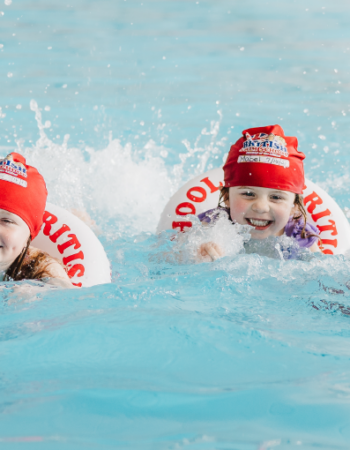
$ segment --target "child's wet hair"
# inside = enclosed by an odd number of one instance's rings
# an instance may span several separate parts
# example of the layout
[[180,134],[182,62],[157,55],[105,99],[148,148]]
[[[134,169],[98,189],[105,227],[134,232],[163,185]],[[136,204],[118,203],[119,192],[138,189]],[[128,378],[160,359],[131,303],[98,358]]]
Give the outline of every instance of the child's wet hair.
[[[297,208],[299,212],[298,212],[293,216],[293,220],[298,220],[303,217],[303,228],[301,232],[301,237],[304,239],[315,235],[307,233],[306,232],[307,214],[304,205],[303,200],[303,196],[299,194],[295,194],[294,204]],[[229,200],[229,187],[220,187],[220,194],[218,204],[219,207],[227,207],[225,203]]]
[[229,200],[229,187],[220,187],[220,194],[218,204],[219,207],[226,207],[226,206],[225,202]]
[[34,257],[29,257],[29,247],[31,242],[31,238],[29,236],[26,246],[18,256],[13,262],[7,270],[4,277],[4,281],[17,281],[25,279],[39,279],[51,276],[48,270],[48,266],[50,265],[51,261],[47,262],[47,256],[49,256],[40,250]]

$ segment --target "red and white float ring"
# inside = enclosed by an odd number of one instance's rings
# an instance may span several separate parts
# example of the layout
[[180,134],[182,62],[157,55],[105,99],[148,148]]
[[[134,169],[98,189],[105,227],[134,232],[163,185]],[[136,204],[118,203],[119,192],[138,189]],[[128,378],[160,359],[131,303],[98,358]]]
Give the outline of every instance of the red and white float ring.
[[36,238],[32,242],[33,247],[38,248],[62,262],[72,283],[76,286],[83,287],[88,287],[99,284],[110,283],[111,279],[110,266],[109,261],[102,245],[94,233],[84,222],[74,215],[66,210],[53,204],[47,203],[44,215],[44,221],[41,230]]
[[[214,169],[194,178],[179,189],[169,201],[162,213],[157,229],[158,232],[169,229],[175,229],[184,231],[193,225],[185,216],[190,215],[197,215],[217,206],[219,197],[219,186],[223,185],[224,174],[222,168]],[[308,222],[315,225],[319,229],[323,247],[323,253],[328,254],[343,254],[350,250],[350,226],[348,221],[341,209],[333,199],[321,188],[309,180],[305,180],[306,187],[303,191],[304,203],[308,218]]]

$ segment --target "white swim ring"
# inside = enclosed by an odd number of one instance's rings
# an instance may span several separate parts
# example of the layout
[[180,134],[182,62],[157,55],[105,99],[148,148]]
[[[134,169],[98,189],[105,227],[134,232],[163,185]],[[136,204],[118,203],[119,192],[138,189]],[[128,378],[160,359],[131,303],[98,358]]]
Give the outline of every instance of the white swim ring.
[[75,286],[84,287],[88,287],[111,282],[110,264],[106,254],[102,245],[94,233],[84,222],[74,215],[61,207],[47,203],[44,215],[44,222],[38,235],[32,242],[33,247],[38,248],[47,253],[51,256],[60,260],[63,264],[71,281]]
[[[193,225],[185,216],[193,214],[197,215],[217,206],[219,197],[219,186],[223,186],[224,173],[221,167],[209,171],[192,179],[176,192],[169,201],[162,213],[157,229],[158,233],[163,230],[174,229],[184,231]],[[315,225],[319,229],[323,247],[323,253],[328,254],[344,254],[350,250],[350,226],[348,221],[341,209],[333,199],[322,189],[310,180],[305,180],[306,186],[303,192],[304,203],[308,218],[308,222]]]

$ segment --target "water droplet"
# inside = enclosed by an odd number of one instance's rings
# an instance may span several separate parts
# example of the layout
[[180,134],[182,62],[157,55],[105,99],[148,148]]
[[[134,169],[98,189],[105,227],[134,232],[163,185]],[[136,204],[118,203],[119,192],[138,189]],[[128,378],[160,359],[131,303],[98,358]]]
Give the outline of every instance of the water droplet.
[[304,113],[308,113],[310,111],[308,109],[304,109],[303,111]]
[[37,111],[38,109],[38,105],[36,101],[32,99],[30,102],[30,109],[33,111]]
[[52,49],[52,48],[51,46],[46,49],[50,50]]
[[20,104],[19,103],[16,107],[16,109],[20,110],[21,108],[22,110],[22,105]]
[[240,51],[244,51],[245,49],[246,48],[242,47],[241,46]]
[[7,76],[10,78],[13,77],[13,73],[9,72],[8,72]]
[[64,89],[67,88],[67,84],[65,84],[61,87]]
[[141,121],[140,124],[142,126],[144,126],[145,122],[143,121]]
[[318,135],[319,139],[324,140],[327,138],[323,135],[319,135],[319,137]]
[[5,0],[4,3],[7,7],[8,6],[12,4],[12,0]]
[[50,111],[51,109],[51,107],[49,106],[45,106],[44,109],[46,111]]

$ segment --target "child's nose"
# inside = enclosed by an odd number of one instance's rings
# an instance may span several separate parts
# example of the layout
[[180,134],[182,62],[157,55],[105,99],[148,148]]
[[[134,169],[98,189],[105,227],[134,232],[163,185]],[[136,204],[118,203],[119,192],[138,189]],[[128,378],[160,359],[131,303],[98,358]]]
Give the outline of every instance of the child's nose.
[[253,203],[252,208],[253,211],[261,214],[269,211],[269,204],[267,199],[263,197],[257,199],[255,199],[257,200]]

